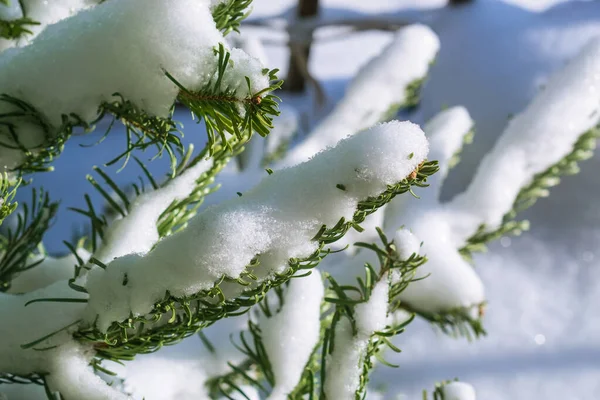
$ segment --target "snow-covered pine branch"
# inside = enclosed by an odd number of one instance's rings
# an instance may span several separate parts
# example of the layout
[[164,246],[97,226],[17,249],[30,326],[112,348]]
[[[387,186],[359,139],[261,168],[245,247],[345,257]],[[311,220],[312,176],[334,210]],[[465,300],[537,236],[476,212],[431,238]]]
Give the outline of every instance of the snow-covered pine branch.
[[8,5],[0,5],[0,20],[19,24],[19,20],[23,24],[26,29],[25,31],[12,31],[13,35],[9,35],[4,39],[11,39],[4,42],[4,46],[0,43],[0,49],[17,46],[23,46],[29,44],[45,27],[75,14],[81,10],[94,6],[102,0],[56,0],[52,1],[34,0],[10,0]]
[[430,260],[419,270],[418,276],[429,276],[409,286],[400,297],[411,307],[427,316],[448,312],[473,318],[480,316],[485,299],[483,285],[472,267],[464,258],[472,251],[481,249],[486,242],[510,233],[518,234],[525,224],[514,220],[517,212],[533,204],[538,197],[547,195],[547,189],[558,183],[560,175],[577,171],[577,163],[590,157],[594,148],[600,116],[598,112],[599,97],[600,41],[595,39],[561,71],[553,76],[546,87],[523,112],[512,119],[491,153],[487,155],[468,189],[448,203],[439,203],[437,195],[444,175],[454,154],[460,149],[463,137],[471,130],[469,120],[462,109],[452,109],[444,112],[425,127],[431,143],[431,152],[439,162],[442,174],[433,180],[434,186],[418,201],[392,203],[387,210],[386,221],[387,230],[405,224],[424,243],[423,250]]
[[186,297],[210,288],[224,276],[237,280],[256,259],[260,266],[255,272],[260,278],[284,272],[290,259],[303,259],[318,250],[318,242],[313,240],[325,227],[334,228],[342,221],[351,222],[361,202],[386,192],[387,186],[403,181],[424,162],[428,146],[418,127],[412,124],[395,122],[379,126],[340,143],[334,148],[321,153],[311,161],[294,168],[281,170],[264,178],[260,184],[239,198],[208,208],[190,221],[186,229],[164,239],[147,255],[134,254],[114,260],[105,269],[95,269],[90,272],[86,286],[90,296],[85,320],[96,323],[100,331],[106,331],[111,323],[127,319],[129,315],[146,315],[167,291],[174,297]]
[[306,160],[323,149],[334,145],[343,138],[370,127],[375,124],[392,118],[400,108],[413,106],[418,96],[419,88],[426,76],[430,65],[433,61],[439,49],[439,40],[431,29],[423,25],[412,25],[398,31],[390,44],[376,57],[367,63],[349,85],[343,98],[326,118],[317,125],[305,140],[289,152],[282,162],[278,164],[279,167],[293,165]]
[[364,264],[364,278],[359,278],[356,286],[338,284],[334,278],[329,276],[333,294],[325,299],[336,306],[331,327],[327,330],[323,346],[325,375],[324,394],[326,399],[345,399],[365,398],[369,376],[373,368],[375,359],[382,361],[384,349],[399,351],[390,341],[393,336],[402,333],[404,329],[412,320],[412,316],[396,318],[401,304],[399,300],[401,294],[411,282],[417,268],[427,262],[426,258],[418,255],[419,248],[409,231],[400,230],[393,241],[389,241],[382,231],[377,229],[383,246],[366,243],[356,243],[367,250],[374,253],[379,266],[368,262]]
[[[411,185],[425,179],[423,162],[429,148],[423,134],[414,124],[394,122],[378,126],[339,143],[336,147],[319,154],[309,162],[269,175],[253,190],[234,200],[206,209],[191,220],[187,228],[160,241],[153,250],[144,255],[134,254],[115,259],[103,268],[92,269],[73,290],[65,280],[23,296],[1,295],[0,320],[5,321],[0,330],[6,340],[0,348],[0,371],[27,376],[36,373],[56,374],[59,365],[63,374],[75,373],[75,369],[64,368],[64,358],[80,354],[83,365],[96,356],[115,359],[132,356],[189,335],[223,317],[223,312],[232,312],[248,304],[247,299],[257,297],[251,290],[237,306],[234,299],[249,290],[239,278],[257,281],[251,284],[260,286],[262,280],[280,285],[301,267],[303,258],[309,262],[304,269],[317,265],[324,244],[335,240],[399,193],[408,191]],[[77,369],[83,384],[73,396],[77,398],[92,389],[102,399],[95,375]],[[52,379],[48,381],[55,389],[72,393],[73,387],[62,387],[69,379]],[[25,325],[33,318],[41,322],[33,331]],[[196,303],[191,296],[207,300]],[[196,325],[182,324],[191,319]]]
[[[444,179],[472,134],[473,123],[466,109],[458,107],[444,111],[426,125],[433,162],[426,162],[427,144],[419,127],[397,122],[370,127],[417,102],[418,89],[440,46],[436,35],[426,26],[413,25],[399,31],[385,50],[362,69],[337,107],[296,149],[283,156],[299,121],[293,110],[266,142],[260,141],[272,128],[271,118],[279,113],[270,91],[278,87],[274,75],[256,59],[227,45],[224,35],[237,28],[252,0],[25,0],[10,3],[0,0],[0,141],[0,160],[13,175],[2,180],[0,220],[13,211],[12,195],[21,173],[43,171],[75,129],[89,128],[106,116],[125,126],[124,150],[107,163],[129,160],[133,150],[156,146],[171,157],[171,172],[160,185],[136,158],[152,190],[133,186],[135,194],[126,194],[101,167],[88,180],[109,205],[99,214],[86,194],[87,209],[75,209],[91,221],[92,236],[67,245],[72,254],[57,259],[46,255],[41,242],[54,212],[48,197],[0,243],[0,383],[30,382],[44,386],[49,395],[68,398],[121,399],[168,384],[168,396],[202,398],[307,398],[349,399],[365,397],[370,373],[387,349],[398,350],[392,341],[417,314],[450,332],[482,334],[480,319],[485,298],[482,283],[465,258],[499,235],[518,232],[524,225],[514,220],[517,211],[531,204],[592,151],[597,133],[597,76],[600,44],[595,43],[558,75],[525,112],[514,119],[467,191],[446,205],[438,200]],[[106,361],[128,361],[199,333],[211,356],[181,364],[155,356],[134,361],[122,372],[123,382],[106,377]],[[184,144],[172,112],[177,101],[207,126],[208,144],[196,154]],[[475,400],[473,387],[459,382],[443,382],[434,391],[434,400]],[[240,333],[239,355],[223,344],[225,332],[237,336],[243,317],[249,317],[248,332]],[[355,243],[358,250],[330,266],[331,252]],[[398,195],[422,186],[432,184],[417,200]],[[239,162],[227,175],[220,173],[232,158]],[[223,182],[226,196],[209,196]],[[570,125],[565,127],[556,110],[567,114]],[[316,266],[320,264],[326,278],[324,286]],[[540,141],[543,132],[553,146]]]
[[292,279],[283,296],[283,303],[276,314],[268,316],[263,313],[257,324],[261,331],[261,337],[269,364],[273,372],[274,385],[269,395],[268,400],[282,400],[287,399],[297,386],[313,353],[319,342],[321,327],[321,305],[324,294],[324,289],[321,274],[315,268],[308,277]]
[[474,388],[470,384],[463,382],[454,381],[446,384],[441,387],[441,400],[476,400],[476,393]]
[[[226,42],[214,23],[209,1],[154,1],[126,0],[114,2],[110,1],[86,10],[45,28],[29,46],[7,50],[0,54],[0,86],[2,90],[0,117],[3,123],[3,142],[12,148],[4,147],[0,155],[6,168],[22,167],[29,162],[29,168],[42,168],[39,152],[46,158],[58,155],[60,147],[77,126],[89,127],[103,114],[113,114],[142,139],[144,147],[155,144],[168,144],[176,148],[176,125],[170,120],[170,113],[176,98],[204,119],[209,128],[214,121],[214,106],[223,113],[225,132],[249,136],[253,130],[265,134],[273,104],[264,97],[272,88],[268,80],[273,77],[254,59],[237,49],[214,50]],[[208,129],[212,146],[216,140],[213,129]]]

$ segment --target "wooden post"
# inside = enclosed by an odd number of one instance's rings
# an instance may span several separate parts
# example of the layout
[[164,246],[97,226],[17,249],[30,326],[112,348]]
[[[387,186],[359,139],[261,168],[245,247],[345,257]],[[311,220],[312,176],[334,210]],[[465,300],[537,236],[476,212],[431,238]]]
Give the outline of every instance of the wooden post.
[[[305,90],[306,82],[306,72],[308,69],[308,62],[310,54],[310,43],[306,43],[302,44],[294,42],[293,38],[290,38],[290,53],[288,74],[284,83],[283,89],[292,92],[301,92]],[[299,0],[296,15],[298,19],[314,17],[318,15],[319,7],[319,0]]]

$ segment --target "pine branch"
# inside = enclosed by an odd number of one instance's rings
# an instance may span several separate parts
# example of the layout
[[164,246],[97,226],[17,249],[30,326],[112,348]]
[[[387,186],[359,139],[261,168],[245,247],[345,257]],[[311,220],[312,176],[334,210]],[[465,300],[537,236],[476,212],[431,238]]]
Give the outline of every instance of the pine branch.
[[247,18],[250,12],[247,11],[253,0],[225,0],[216,6],[212,11],[213,18],[217,28],[219,30],[225,35],[233,31],[239,32],[238,28],[243,20]]
[[[176,200],[167,207],[158,218],[157,229],[160,238],[168,236],[184,228],[186,224],[196,213],[206,196],[214,192],[218,187],[211,187],[216,177],[229,162],[234,157],[241,152],[249,137],[248,135],[243,136],[241,141],[235,134],[225,138],[226,142],[221,142],[219,137],[212,148],[212,165],[209,170],[199,176],[193,190],[184,199]],[[133,196],[127,196],[110,177],[99,168],[95,166],[95,171],[101,176],[105,183],[104,185],[98,182],[89,174],[87,178],[94,188],[104,199],[106,203],[105,210],[99,211],[93,206],[88,195],[86,195],[87,209],[75,208],[69,210],[79,213],[89,219],[91,246],[91,251],[94,252],[98,249],[100,241],[105,239],[105,233],[108,228],[111,215],[126,217],[130,211],[130,205],[142,194],[146,192],[145,188],[132,183]],[[207,145],[201,152],[192,159],[193,147],[189,148],[174,164],[173,171],[162,184],[158,185],[152,175],[139,159],[133,158],[142,170],[145,180],[149,181],[154,191],[164,188],[172,181],[199,162],[207,158],[210,149]],[[140,183],[145,181],[140,176]],[[116,200],[112,193],[117,195]]]
[[[426,80],[426,77],[422,77],[424,78],[417,79],[408,84],[406,88],[405,101],[401,106],[400,109],[413,109],[417,107],[420,103],[420,96],[421,90]],[[435,61],[435,60],[430,63],[430,67]]]
[[107,136],[116,121],[120,121],[125,128],[126,144],[126,150],[105,164],[112,165],[123,159],[125,164],[120,168],[124,168],[135,150],[145,151],[150,147],[155,147],[157,152],[154,158],[161,157],[164,152],[168,153],[173,171],[175,167],[176,155],[183,153],[184,147],[180,139],[181,133],[177,126],[177,122],[172,119],[175,106],[172,107],[167,118],[163,118],[149,115],[143,110],[124,98],[120,93],[114,93],[115,100],[103,103],[100,108],[99,115],[94,123],[101,120],[106,116],[110,115],[113,119],[104,135]]
[[517,214],[534,205],[539,198],[548,196],[550,188],[559,184],[562,176],[571,175],[579,172],[579,163],[588,159],[593,156],[593,152],[596,147],[596,142],[600,134],[600,127],[595,127],[587,132],[583,133],[575,143],[571,152],[558,162],[542,172],[537,174],[528,185],[522,188],[516,198],[510,211],[504,215],[501,225],[494,230],[488,231],[486,225],[481,225],[473,236],[467,239],[466,244],[458,251],[469,261],[473,252],[486,251],[486,243],[507,235],[518,235],[529,229],[529,221],[515,221]]
[[[335,305],[335,311],[330,328],[327,331],[324,343],[323,354],[333,355],[336,343],[336,327],[342,318],[347,318],[351,323],[353,335],[358,338],[359,334],[356,319],[356,305],[368,303],[377,285],[382,284],[388,285],[388,313],[392,313],[401,308],[401,304],[396,298],[409,284],[413,280],[417,268],[427,262],[427,258],[413,253],[408,259],[399,259],[394,242],[389,240],[379,227],[377,231],[383,246],[370,243],[356,243],[355,245],[373,251],[377,256],[380,265],[377,271],[370,263],[365,264],[365,278],[357,278],[358,286],[340,286],[333,277],[327,275],[334,297],[327,297],[325,300]],[[387,326],[381,331],[371,332],[365,349],[359,361],[361,370],[359,383],[354,395],[357,400],[366,398],[369,375],[375,365],[375,359],[386,365],[394,367],[383,359],[383,353],[388,347],[396,352],[401,351],[391,343],[390,338],[403,332],[405,328],[414,318],[414,314],[405,321],[394,326]],[[323,380],[328,379],[323,374]]]
[[[264,385],[268,382],[271,387],[275,381],[269,382],[265,376],[273,375],[268,358],[264,358],[256,350],[257,346],[251,344],[256,342],[260,343],[259,347],[263,348],[261,332],[255,325],[239,335],[241,344],[233,343],[235,347],[249,357],[236,365],[229,363],[231,369],[228,373],[209,379],[206,384],[212,397],[224,396],[228,398],[236,392],[245,395],[239,388],[243,385],[251,385],[259,389],[266,397],[272,392]],[[321,321],[320,338],[313,352],[295,389],[288,395],[288,399],[298,400],[307,398],[314,398],[318,397],[319,375],[322,366],[320,349],[325,338],[325,333],[332,321],[331,303],[323,302],[321,308]],[[269,306],[269,299],[265,298],[262,302],[258,304],[261,313],[269,317],[273,315],[273,304]],[[283,304],[282,286],[274,289],[278,300],[277,313]],[[245,338],[249,334],[252,339],[251,342]]]
[[[455,393],[449,394],[447,393],[448,389],[460,387],[460,392],[464,394],[469,392],[474,393],[473,388],[469,385],[461,382],[456,378],[452,380],[446,380],[435,384],[434,392],[432,392],[433,400],[460,400],[464,397]],[[427,391],[423,390],[422,400],[429,400],[429,395]],[[469,396],[465,398],[474,398],[474,394],[473,397]]]
[[[80,329],[75,335],[78,340],[94,344],[99,358],[115,360],[126,360],[134,358],[136,354],[153,352],[165,345],[174,344],[225,317],[245,313],[254,305],[262,301],[269,290],[279,287],[288,281],[300,270],[308,270],[316,266],[331,251],[324,247],[340,238],[351,228],[359,224],[370,214],[376,211],[397,195],[411,190],[412,185],[424,186],[427,177],[435,172],[437,168],[435,162],[426,162],[418,170],[396,185],[391,185],[379,196],[360,202],[351,221],[340,220],[334,227],[328,228],[324,226],[314,239],[318,244],[318,249],[311,255],[303,259],[290,259],[286,270],[264,281],[259,281],[253,270],[259,265],[256,260],[247,267],[245,272],[238,279],[222,278],[212,289],[200,291],[196,295],[184,298],[173,296],[167,292],[162,301],[157,302],[149,315],[141,316],[132,316],[126,321],[114,322],[105,334],[94,327]],[[228,283],[234,283],[248,288],[237,298],[227,299],[221,287]]]
[[[0,126],[5,128],[12,143],[0,142],[0,146],[10,149],[19,150],[24,154],[24,160],[14,169],[22,174],[54,170],[49,164],[62,152],[66,140],[72,135],[74,128],[81,127],[88,130],[92,127],[75,114],[62,116],[62,124],[58,127],[53,127],[44,114],[28,103],[7,94],[0,94],[0,102],[5,103],[10,111],[0,114]],[[29,148],[22,144],[17,133],[17,123],[27,123],[41,130],[44,135],[44,141],[35,147]]]
[[292,399],[302,400],[308,397],[309,399],[318,398],[320,392],[324,374],[323,350],[328,331],[333,321],[334,315],[332,304],[326,301],[324,301],[321,307],[321,327],[319,340],[306,366],[303,374],[297,386],[289,397]]
[[17,225],[15,229],[9,229],[7,235],[0,237],[0,292],[7,291],[10,287],[10,283],[13,278],[20,273],[29,269],[36,267],[41,261],[28,265],[27,262],[32,253],[40,244],[44,234],[48,229],[52,220],[56,214],[58,207],[58,203],[51,202],[48,193],[41,190],[39,192],[32,188],[32,196],[30,205],[23,203],[23,212],[18,217]]
[[[62,151],[66,142],[77,128],[82,128],[86,131],[91,131],[97,123],[105,117],[112,116],[113,120],[109,125],[105,135],[109,133],[117,120],[125,126],[127,149],[106,164],[111,165],[124,159],[123,168],[135,150],[143,151],[154,146],[157,150],[155,157],[159,157],[166,152],[171,160],[172,173],[176,170],[177,155],[182,155],[185,149],[180,139],[181,134],[173,117],[174,105],[167,119],[150,115],[118,93],[113,93],[114,100],[102,103],[99,107],[96,119],[88,123],[76,114],[62,115],[62,124],[58,127],[53,127],[43,113],[27,102],[5,94],[0,94],[0,101],[6,103],[11,111],[0,114],[0,126],[4,127],[13,143],[0,143],[3,147],[22,151],[25,157],[24,161],[14,169],[22,173],[28,173],[53,170],[49,165]],[[240,141],[249,139],[254,131],[265,137],[272,126],[272,117],[278,115],[276,97],[268,93],[278,88],[282,82],[276,82],[276,70],[263,69],[263,74],[275,82],[268,88],[253,93],[250,84],[250,79],[246,77],[250,97],[243,99],[236,98],[233,89],[220,87],[227,74],[231,73],[230,56],[222,44],[214,51],[218,64],[214,79],[199,91],[191,91],[182,86],[167,70],[164,74],[180,88],[178,100],[196,116],[204,121],[209,139],[209,155],[213,154],[217,145],[217,131],[223,143],[227,143],[227,135],[235,135]],[[17,133],[17,123],[27,121],[40,129],[44,134],[44,141],[34,148],[29,148],[22,144]]]
[[218,59],[218,63],[216,79],[208,83],[201,91],[191,91],[182,86],[170,73],[164,72],[180,89],[178,100],[191,111],[194,116],[204,120],[208,137],[209,155],[213,156],[218,135],[221,139],[221,143],[228,143],[227,136],[234,135],[241,141],[249,141],[254,131],[263,137],[268,134],[272,126],[273,116],[279,115],[277,108],[277,98],[269,93],[281,87],[281,82],[277,82],[277,70],[265,69],[261,72],[273,82],[269,88],[256,92],[251,87],[250,79],[246,76],[246,82],[250,96],[241,99],[236,96],[234,89],[222,88],[222,82],[230,63],[230,55],[225,49],[221,43],[215,51],[215,55]]

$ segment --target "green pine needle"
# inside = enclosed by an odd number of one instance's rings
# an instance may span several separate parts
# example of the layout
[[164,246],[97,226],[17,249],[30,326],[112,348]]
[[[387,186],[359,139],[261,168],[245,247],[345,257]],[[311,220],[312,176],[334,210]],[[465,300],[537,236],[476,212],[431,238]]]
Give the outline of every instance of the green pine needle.
[[0,38],[9,40],[13,40],[18,39],[24,36],[32,33],[32,31],[28,29],[31,26],[40,25],[40,23],[31,19],[26,17],[24,17],[14,20],[0,20]]
[[219,30],[225,35],[233,31],[239,32],[238,28],[243,20],[249,15],[248,9],[252,2],[252,0],[226,0],[215,7],[212,11],[212,15],[218,30]]
[[54,203],[50,201],[48,193],[42,190],[38,191],[33,188],[32,192],[31,203],[22,203],[22,213],[18,214],[16,228],[10,228],[5,236],[0,236],[0,292],[7,291],[11,285],[11,280],[20,273],[37,266],[41,261],[30,263],[30,258],[41,243],[43,236],[48,229],[58,209],[58,203]]

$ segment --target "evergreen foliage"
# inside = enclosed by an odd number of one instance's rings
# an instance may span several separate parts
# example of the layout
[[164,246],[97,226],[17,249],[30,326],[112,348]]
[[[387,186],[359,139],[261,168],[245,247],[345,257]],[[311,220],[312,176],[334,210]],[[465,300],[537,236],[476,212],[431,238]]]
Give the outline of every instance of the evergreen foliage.
[[[253,88],[250,76],[243,76],[248,95],[240,98],[236,89],[222,84],[236,69],[225,44],[217,43],[212,53],[217,65],[214,78],[198,90],[188,89],[174,71],[163,70],[164,76],[177,87],[177,97],[167,116],[156,116],[118,92],[98,106],[96,118],[89,122],[75,113],[62,115],[60,126],[53,125],[44,111],[17,97],[0,92],[0,126],[13,144],[0,142],[7,149],[23,153],[22,163],[0,176],[0,224],[12,215],[13,222],[0,234],[0,318],[4,315],[1,302],[24,298],[17,315],[5,314],[17,319],[44,303],[86,307],[91,302],[87,279],[95,272],[111,273],[113,259],[105,260],[97,255],[112,240],[128,239],[108,237],[111,228],[131,216],[145,195],[161,193],[199,165],[208,164],[195,178],[186,196],[171,198],[156,216],[156,240],[151,247],[189,227],[193,218],[201,211],[206,199],[218,190],[220,173],[245,150],[251,139],[260,140],[268,136],[279,113],[276,92],[281,86],[277,71],[266,68],[259,71],[270,82],[266,88]],[[247,314],[247,330],[232,334],[232,342],[244,357],[239,363],[228,362],[227,372],[208,377],[203,384],[211,398],[250,399],[249,386],[267,398],[278,382],[260,318],[270,319],[282,312],[291,282],[319,272],[315,267],[323,266],[339,252],[331,246],[349,234],[363,233],[367,216],[388,211],[384,208],[399,195],[415,195],[414,188],[428,188],[428,180],[442,168],[454,166],[460,159],[461,146],[445,160],[416,160],[415,153],[409,154],[411,172],[400,181],[382,186],[376,195],[362,197],[352,212],[332,225],[323,224],[310,241],[312,255],[291,257],[279,272],[261,271],[260,251],[235,279],[224,273],[208,287],[183,296],[163,290],[149,313],[133,313],[121,320],[110,320],[107,329],[80,317],[55,330],[37,330],[35,339],[21,341],[18,356],[45,353],[51,357],[67,343],[90,354],[86,361],[97,376],[115,376],[110,367],[197,336],[211,353],[219,352],[203,332],[225,319]],[[401,352],[394,341],[416,317],[425,320],[445,334],[474,340],[486,334],[483,323],[486,302],[433,311],[401,297],[414,282],[430,278],[417,276],[432,254],[403,253],[405,244],[389,238],[391,231],[376,227],[377,238],[351,243],[373,257],[352,284],[343,283],[328,271],[322,273],[326,293],[320,305],[319,336],[294,390],[285,394],[291,399],[334,399],[328,388],[334,378],[330,369],[340,348],[344,324],[350,327],[348,341],[364,342],[352,367],[359,377],[351,395],[357,400],[368,398],[370,375],[378,363],[397,368],[386,360],[386,351]],[[85,194],[83,207],[73,207],[69,210],[86,218],[88,230],[64,244],[75,261],[72,277],[64,282],[67,292],[11,295],[11,283],[22,274],[41,267],[48,256],[42,242],[60,207],[46,191],[33,189],[30,202],[14,203],[16,191],[33,174],[52,171],[52,163],[75,133],[89,133],[103,121],[109,124],[98,144],[119,127],[124,133],[122,150],[102,166],[96,166],[86,179],[105,204],[103,210],[94,205],[91,194]],[[549,194],[549,189],[559,183],[561,176],[578,172],[578,163],[590,157],[600,132],[597,127],[581,135],[568,155],[537,175],[521,189],[499,227],[490,229],[484,224],[459,247],[451,249],[470,261],[472,253],[485,250],[486,244],[505,235],[518,234],[527,229],[528,221],[517,221],[517,214]],[[211,8],[213,23],[223,35],[236,31],[247,16],[251,0],[223,0]],[[42,386],[49,400],[66,398],[49,378],[56,372],[40,367],[26,373],[0,369],[0,385],[31,384]],[[420,89],[426,79],[425,75],[405,84],[400,103],[386,106],[366,104],[363,111],[375,121],[388,120],[401,109],[410,109],[419,105]],[[177,107],[186,108],[207,133],[206,145],[198,151],[184,140],[182,125],[174,119]],[[361,310],[370,307],[379,287],[385,287],[385,325],[366,332],[360,325]],[[141,171],[140,182],[123,189],[104,167],[120,163],[123,170],[133,161]],[[259,164],[252,166],[276,175],[280,160],[284,160],[293,140],[286,138],[271,152],[260,157]],[[32,32],[27,28],[38,23],[25,17],[12,21],[0,21],[0,38],[14,40]],[[165,156],[171,164],[162,181],[153,176],[137,155],[150,151],[152,160]],[[44,141],[34,146],[23,142],[17,128],[25,123],[44,132]],[[445,388],[453,382],[438,383],[433,392],[433,400],[445,400]],[[336,195],[351,190],[348,182],[336,182]],[[116,286],[131,287],[130,277],[126,272]],[[463,144],[471,142],[474,131],[462,132]],[[352,165],[355,175],[367,182],[360,169]],[[89,258],[82,256],[82,250],[91,253]],[[218,237],[222,232],[208,232]]]

